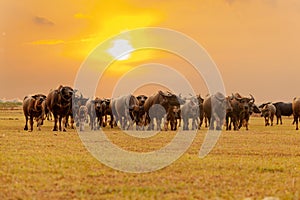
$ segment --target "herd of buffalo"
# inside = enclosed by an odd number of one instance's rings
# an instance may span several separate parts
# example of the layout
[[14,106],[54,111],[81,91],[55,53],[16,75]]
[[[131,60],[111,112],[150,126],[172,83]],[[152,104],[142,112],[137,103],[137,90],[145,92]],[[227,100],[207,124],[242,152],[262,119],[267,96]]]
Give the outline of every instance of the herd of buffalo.
[[54,117],[54,124],[53,131],[65,131],[68,126],[74,128],[74,122],[80,131],[84,131],[84,126],[88,123],[91,130],[95,130],[108,125],[112,128],[118,126],[124,130],[133,129],[134,125],[137,130],[155,130],[175,130],[182,126],[183,130],[196,129],[200,129],[203,123],[212,130],[221,130],[223,125],[226,126],[226,130],[238,130],[244,126],[248,131],[248,122],[252,113],[259,113],[264,117],[266,126],[273,125],[274,116],[276,116],[278,123],[282,124],[282,120],[281,116],[294,116],[294,122],[298,131],[298,123],[300,115],[300,98],[294,98],[292,103],[277,102],[273,103],[270,102],[257,106],[253,96],[246,97],[236,93],[229,96],[225,96],[220,93],[209,95],[203,98],[200,95],[184,97],[168,92],[159,91],[150,96],[141,95],[135,96],[131,94],[111,99],[102,99],[97,97],[92,99],[86,98],[77,90],[70,87],[61,85],[57,89],[51,90],[47,96],[43,94],[29,95],[24,98],[23,103],[23,110],[26,121],[24,130],[28,130],[28,120],[30,127],[29,131],[33,131],[33,124],[36,119],[38,131],[45,120]]

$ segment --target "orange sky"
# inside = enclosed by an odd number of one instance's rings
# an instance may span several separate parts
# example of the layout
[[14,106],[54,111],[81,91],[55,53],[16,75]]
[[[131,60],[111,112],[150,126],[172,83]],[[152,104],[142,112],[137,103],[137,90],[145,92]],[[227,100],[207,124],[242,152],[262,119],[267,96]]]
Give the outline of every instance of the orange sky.
[[[223,78],[227,94],[238,91],[242,94],[253,94],[259,102],[280,100],[289,101],[295,96],[300,96],[300,92],[297,88],[300,74],[300,1],[296,0],[222,0],[160,1],[156,0],[148,1],[128,0],[100,1],[66,0],[39,1],[34,0],[0,0],[0,98],[23,98],[25,95],[40,92],[47,94],[51,88],[55,88],[60,84],[73,85],[78,70],[82,62],[97,45],[108,38],[125,31],[143,27],[160,27],[172,29],[183,33],[194,39],[205,48],[217,65]],[[196,92],[207,94],[206,86],[202,80],[195,76],[188,63],[174,55],[165,52],[150,50],[132,53],[129,59],[115,62],[109,69],[99,84],[106,85],[107,91],[98,91],[96,96],[109,96],[113,86],[120,76],[138,65],[153,62],[166,64],[178,70],[191,81],[196,81],[195,88]],[[140,40],[156,40],[150,36],[146,35],[142,38],[129,38],[133,45]]]

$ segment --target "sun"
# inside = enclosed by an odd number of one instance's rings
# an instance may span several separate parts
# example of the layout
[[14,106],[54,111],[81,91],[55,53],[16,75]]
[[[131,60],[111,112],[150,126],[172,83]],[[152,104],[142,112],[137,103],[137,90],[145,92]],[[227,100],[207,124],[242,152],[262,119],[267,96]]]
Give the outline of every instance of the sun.
[[128,40],[120,39],[118,39],[113,42],[113,46],[106,51],[117,60],[128,60],[126,59],[130,58],[130,52],[134,50],[134,48],[133,48]]

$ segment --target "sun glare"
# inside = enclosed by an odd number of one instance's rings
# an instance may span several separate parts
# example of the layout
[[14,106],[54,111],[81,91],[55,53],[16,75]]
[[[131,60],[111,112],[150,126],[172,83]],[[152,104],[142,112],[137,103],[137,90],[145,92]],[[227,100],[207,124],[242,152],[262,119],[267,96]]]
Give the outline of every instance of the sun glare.
[[123,54],[126,52],[129,52],[135,49],[131,46],[131,45],[128,40],[120,39],[118,39],[113,42],[113,46],[106,51],[116,59],[119,60],[128,60],[126,59],[130,58],[130,53]]

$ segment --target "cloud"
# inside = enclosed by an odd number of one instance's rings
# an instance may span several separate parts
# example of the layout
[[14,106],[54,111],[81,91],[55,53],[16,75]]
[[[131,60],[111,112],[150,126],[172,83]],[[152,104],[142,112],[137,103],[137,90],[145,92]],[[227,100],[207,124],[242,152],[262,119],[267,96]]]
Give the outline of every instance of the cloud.
[[37,16],[36,15],[33,19],[34,22],[39,25],[44,25],[53,26],[54,24],[54,23],[46,18]]

